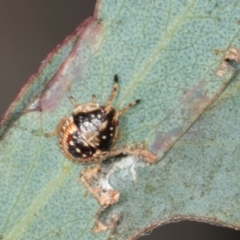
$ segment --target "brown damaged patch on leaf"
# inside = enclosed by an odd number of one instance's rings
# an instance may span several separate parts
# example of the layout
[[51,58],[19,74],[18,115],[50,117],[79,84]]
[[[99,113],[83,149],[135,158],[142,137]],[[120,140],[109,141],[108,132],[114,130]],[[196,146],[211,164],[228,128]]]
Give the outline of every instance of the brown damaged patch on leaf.
[[[101,169],[100,165],[95,165],[97,166],[87,168],[87,169],[82,172],[81,173],[80,181],[81,181],[88,190],[98,201],[101,206],[101,208],[98,213],[99,214],[104,209],[110,205],[114,204],[114,203],[118,202],[120,196],[120,192],[116,190],[110,188],[106,186],[105,187],[100,185],[99,181],[102,176],[101,173]],[[92,231],[95,233],[105,231],[108,229],[114,229],[119,219],[119,213],[115,213],[112,218],[110,223],[106,225],[102,224],[98,219]]]
[[[115,228],[115,227],[119,221],[120,215],[119,213],[115,213],[111,219],[110,223],[106,225],[103,224],[99,221],[97,221],[92,231],[95,233],[100,233],[98,232],[106,231],[108,229],[114,230]],[[110,237],[111,239],[113,236],[113,232]]]
[[[88,181],[94,177],[95,175],[101,171],[100,165],[96,165],[95,167],[90,167],[85,170],[82,172],[81,173],[81,180],[82,182],[84,178],[84,181]],[[84,184],[86,183],[84,182],[83,182]]]
[[225,60],[232,60],[237,62],[238,64],[240,61],[240,53],[239,49],[234,48],[230,48],[229,51],[229,53],[226,57],[225,55]]
[[137,156],[138,158],[143,160],[151,164],[155,164],[157,161],[158,160],[156,155],[149,151],[147,149],[144,144],[145,143],[140,143],[142,144],[132,144],[128,146],[125,146],[121,149],[112,150],[109,156],[111,157],[111,155],[114,156],[121,155],[119,154],[128,155]]
[[118,202],[120,195],[120,193],[116,190],[109,190],[106,192],[102,191],[102,189],[100,188],[98,189],[97,190],[97,194],[99,197],[99,201],[100,205],[105,207],[113,204],[117,202]]
[[98,201],[99,203],[102,207],[106,207],[113,204],[117,202],[120,196],[120,195],[119,191],[112,189],[103,188],[102,186],[96,186],[98,185],[97,182],[99,177],[98,175],[101,171],[101,169],[99,165],[96,165],[96,166],[89,168],[88,168],[84,171],[81,174],[80,180],[83,182],[84,186],[89,190]]
[[[96,222],[94,228],[91,230],[95,233],[105,231],[110,229],[112,236],[116,228],[116,226],[119,221],[120,217],[120,213],[116,212],[112,213],[108,218],[108,220],[104,220],[103,224],[100,220],[99,222],[99,217],[104,210],[109,206],[118,202],[121,193],[117,190],[113,189],[109,182],[109,179],[112,174],[119,169],[128,169],[132,174],[132,178],[135,183],[136,177],[136,173],[135,171],[136,163],[140,164],[137,166],[145,166],[150,164],[148,163],[144,163],[144,161],[140,161],[139,158],[131,156],[127,156],[121,161],[116,161],[109,165],[108,164],[101,166],[98,164],[92,167],[89,167],[81,172],[81,176],[77,180],[82,182],[87,189],[98,201],[100,205],[100,208],[96,214]],[[144,144],[140,144],[137,149],[139,150],[145,149]],[[133,145],[132,148],[136,150],[136,145]],[[131,149],[131,147],[128,148]]]
[[[222,77],[226,74],[229,73],[229,68],[232,68],[228,62],[230,59],[230,61],[234,61],[238,63],[240,62],[240,51],[238,49],[234,48],[230,48],[229,51],[229,53],[225,56],[223,61],[220,65],[220,68],[216,71],[216,75],[220,77]],[[234,70],[235,72],[235,69]]]
[[98,233],[104,231],[105,231],[109,228],[108,227],[104,225],[99,221],[97,221],[93,229],[91,230],[95,233]]

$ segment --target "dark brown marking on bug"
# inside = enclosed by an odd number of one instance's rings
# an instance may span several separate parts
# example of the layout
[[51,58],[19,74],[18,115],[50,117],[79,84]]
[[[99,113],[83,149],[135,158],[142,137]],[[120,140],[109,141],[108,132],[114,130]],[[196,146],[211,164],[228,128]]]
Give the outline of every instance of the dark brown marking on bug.
[[73,115],[73,120],[75,125],[79,128],[80,128],[83,126],[88,131],[98,131],[96,130],[100,128],[99,127],[106,119],[106,117],[101,110],[95,110],[87,113],[83,112]]
[[80,131],[77,131],[70,135],[69,136],[67,141],[68,145],[68,150],[71,155],[76,158],[90,158],[96,152],[96,148],[90,145],[84,140]]
[[[99,138],[100,142],[99,149],[103,151],[109,151],[111,148],[116,131],[116,127],[113,123],[114,121],[114,117],[116,114],[116,110],[112,108],[110,112],[106,114],[106,118],[107,120],[105,128],[100,130],[99,134]],[[110,130],[111,129],[113,130]]]

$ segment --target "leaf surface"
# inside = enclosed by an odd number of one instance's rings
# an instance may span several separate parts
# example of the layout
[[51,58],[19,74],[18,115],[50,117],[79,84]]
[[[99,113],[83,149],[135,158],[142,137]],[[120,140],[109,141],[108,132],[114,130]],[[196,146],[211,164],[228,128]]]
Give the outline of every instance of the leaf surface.
[[[56,138],[46,139],[43,133],[53,131],[62,117],[70,115],[72,108],[67,96],[74,96],[80,103],[89,102],[92,94],[96,94],[98,102],[105,104],[113,85],[113,75],[118,74],[120,78],[120,88],[113,105],[119,110],[133,100],[141,98],[141,103],[128,111],[120,120],[121,137],[117,147],[134,143],[145,143],[147,148],[158,156],[159,162],[150,166],[132,156],[118,157],[115,162],[107,161],[102,163],[102,168],[109,172],[105,181],[121,193],[119,202],[101,212],[100,219],[104,222],[109,222],[115,213],[119,213],[120,220],[114,231],[114,239],[127,239],[138,236],[145,230],[176,219],[194,219],[239,228],[238,200],[239,190],[238,131],[239,127],[238,94],[239,87],[234,67],[222,66],[221,64],[230,47],[238,48],[240,3],[236,0],[230,1],[227,5],[222,1],[161,1],[155,0],[145,1],[103,0],[97,2],[94,17],[88,19],[48,57],[39,70],[38,74],[32,77],[23,89],[2,120],[0,134],[1,139],[0,152],[0,235],[5,239],[107,239],[112,231],[95,234],[91,232],[95,222],[95,217],[100,207],[96,199],[91,196],[77,179],[84,166],[72,163],[65,159],[59,150]],[[229,84],[234,75],[236,79]],[[214,101],[221,93],[221,97]]]

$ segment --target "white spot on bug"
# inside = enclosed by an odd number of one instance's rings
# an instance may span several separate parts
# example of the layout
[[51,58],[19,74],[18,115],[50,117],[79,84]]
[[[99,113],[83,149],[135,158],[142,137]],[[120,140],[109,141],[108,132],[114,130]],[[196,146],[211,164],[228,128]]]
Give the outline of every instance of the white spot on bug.
[[91,117],[94,118],[96,116],[93,114],[91,114]]
[[76,148],[76,152],[80,153],[81,152],[79,148]]
[[72,141],[71,141],[68,143],[72,146],[74,146],[74,142]]
[[84,158],[88,156],[85,154],[82,155]]
[[113,135],[111,132],[110,136],[112,137]]
[[101,119],[101,115],[99,114],[97,115],[98,119]]
[[104,134],[102,137],[102,139],[106,139],[107,138]]
[[113,127],[110,127],[110,131],[113,131]]

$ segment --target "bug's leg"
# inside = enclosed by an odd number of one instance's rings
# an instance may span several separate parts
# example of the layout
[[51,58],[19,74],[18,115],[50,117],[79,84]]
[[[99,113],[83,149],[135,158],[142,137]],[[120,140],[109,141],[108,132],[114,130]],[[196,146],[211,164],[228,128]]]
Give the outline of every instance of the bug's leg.
[[136,101],[130,103],[122,109],[119,111],[118,110],[118,115],[119,117],[124,113],[130,108],[139,103],[140,103],[140,101],[142,100],[139,99],[135,100]]
[[78,106],[78,104],[74,98],[75,97],[70,96],[69,99],[74,107],[74,108]]
[[63,118],[62,118],[60,122],[58,124],[56,128],[53,132],[47,133],[44,134],[45,137],[50,137],[57,136],[60,132],[63,126],[67,119],[67,117]]
[[113,89],[106,104],[106,108],[110,106],[111,104],[111,103],[116,95],[116,93],[118,89],[118,76],[116,73],[114,76],[114,83],[115,81],[113,88]]
[[111,150],[108,157],[114,157],[121,154],[128,155],[132,155],[140,158],[152,164],[156,163],[157,161],[157,156],[152,153],[145,148],[143,144],[141,144],[137,146],[126,146],[121,149],[115,149]]
[[122,109],[118,111],[116,115],[114,116],[112,124],[117,126],[119,124],[118,119],[118,118],[130,108],[139,103],[140,103],[140,99],[136,100],[135,101],[130,103]]
[[112,149],[109,153],[108,157],[113,157],[117,156],[121,154],[123,154],[123,149]]

